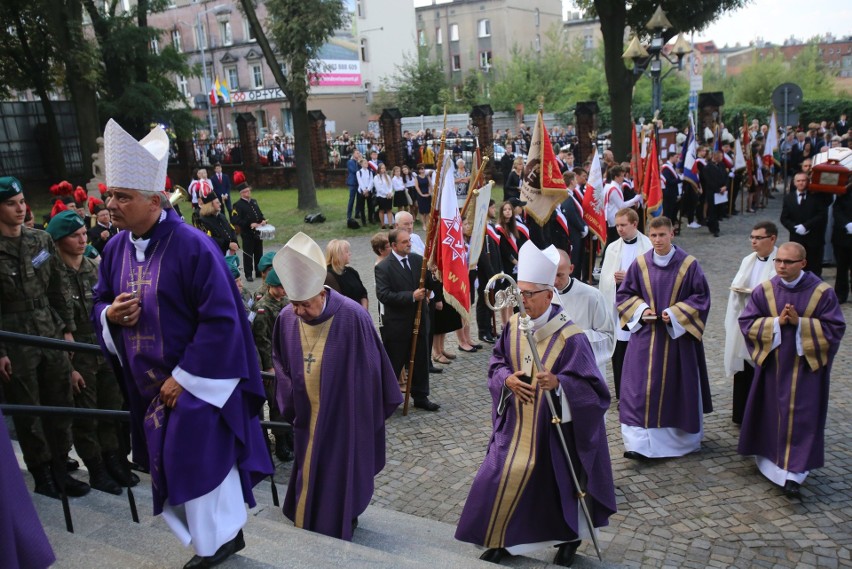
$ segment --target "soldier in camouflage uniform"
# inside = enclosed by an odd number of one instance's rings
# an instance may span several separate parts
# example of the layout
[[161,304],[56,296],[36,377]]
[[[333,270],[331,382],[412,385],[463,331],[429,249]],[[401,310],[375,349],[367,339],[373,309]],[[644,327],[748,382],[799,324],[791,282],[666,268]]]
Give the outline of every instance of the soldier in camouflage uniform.
[[[69,210],[54,216],[48,225],[47,232],[55,242],[64,273],[65,296],[73,311],[76,328],[75,339],[80,342],[98,344],[90,317],[93,305],[92,290],[98,279],[97,263],[85,256],[87,233],[83,220],[74,212]],[[121,452],[118,425],[113,421],[103,421],[87,418],[76,418],[72,430],[76,449],[88,469],[90,484],[93,488],[116,495],[123,493],[120,486],[132,486],[140,480],[131,472],[126,459],[127,452]],[[123,404],[119,383],[106,359],[100,354],[78,352],[72,359],[72,387],[77,408],[120,410]]]
[[[274,373],[272,357],[272,338],[275,322],[280,312],[288,303],[282,284],[274,269],[270,268],[265,279],[267,290],[265,294],[255,305],[255,309],[251,318],[252,322],[252,330],[262,371]],[[274,428],[272,432],[275,437],[275,455],[283,462],[287,462],[293,459],[292,446],[292,436]],[[263,379],[270,411],[270,421],[283,421],[277,405],[275,380]]]
[[[72,311],[63,293],[61,260],[57,256],[53,242],[45,232],[23,227],[26,207],[20,182],[12,177],[1,177],[0,182],[0,326],[3,330],[60,339],[72,340],[75,327]],[[71,367],[68,354],[62,351],[22,345],[11,346],[0,343],[0,385],[8,403],[28,405],[51,405],[73,407],[71,384]],[[13,419],[26,464],[35,481],[35,492],[58,499],[57,481],[63,481],[68,496],[82,496],[90,490],[89,486],[65,473],[64,462],[71,445],[71,420],[67,417],[38,418],[19,416]]]
[[254,300],[259,301],[266,293],[268,289],[268,285],[266,281],[266,277],[272,268],[272,261],[276,253],[275,250],[264,254],[258,263],[258,270],[263,279],[260,286],[254,294]]

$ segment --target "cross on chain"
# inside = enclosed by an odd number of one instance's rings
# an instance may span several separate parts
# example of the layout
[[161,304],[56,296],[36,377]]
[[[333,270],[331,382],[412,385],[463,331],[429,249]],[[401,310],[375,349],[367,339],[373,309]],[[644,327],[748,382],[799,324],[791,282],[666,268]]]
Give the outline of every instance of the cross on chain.
[[310,374],[311,372],[311,364],[318,361],[314,358],[312,353],[308,353],[308,356],[303,359],[307,363],[306,374]]
[[143,278],[144,268],[143,266],[137,266],[137,274],[134,279],[131,274],[131,279],[128,284],[129,284],[132,293],[136,293],[138,291],[138,287],[142,285],[147,285],[151,286],[152,282],[150,278],[147,279]]

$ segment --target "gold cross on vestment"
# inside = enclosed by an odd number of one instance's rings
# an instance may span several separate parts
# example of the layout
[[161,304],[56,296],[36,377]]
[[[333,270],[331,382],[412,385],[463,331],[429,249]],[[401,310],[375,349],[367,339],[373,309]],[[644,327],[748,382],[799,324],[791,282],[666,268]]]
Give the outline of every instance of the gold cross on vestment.
[[[135,344],[133,347],[136,353],[141,350],[142,343],[144,342],[151,347],[156,339],[155,335],[144,335],[137,330],[133,335],[129,336],[130,341]],[[149,371],[149,376],[151,375]]]
[[308,356],[304,358],[305,363],[306,361],[307,366],[306,370],[306,374],[310,374],[311,372],[311,364],[317,361],[314,357],[312,353],[308,353]]
[[131,274],[131,278],[128,284],[132,293],[137,293],[139,289],[138,287],[142,285],[151,285],[152,283],[151,278],[144,278],[144,273],[147,272],[143,266],[137,266],[137,273],[135,279]]
[[152,422],[155,430],[160,428],[164,425],[160,422],[160,418],[163,413],[165,406],[162,402],[157,406],[156,406],[152,412],[146,415],[145,420]]

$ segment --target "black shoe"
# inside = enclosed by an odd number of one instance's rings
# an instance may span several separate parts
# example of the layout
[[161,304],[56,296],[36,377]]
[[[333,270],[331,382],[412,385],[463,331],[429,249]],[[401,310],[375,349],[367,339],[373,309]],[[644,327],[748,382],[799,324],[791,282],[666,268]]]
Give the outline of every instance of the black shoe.
[[104,463],[100,461],[84,460],[89,472],[89,483],[91,488],[114,495],[121,495],[123,491],[121,485],[112,478],[105,467]]
[[283,437],[281,439],[281,443],[278,442],[279,437],[276,437],[275,455],[280,461],[284,463],[292,461],[294,459],[294,455],[292,451],[284,444]]
[[132,466],[130,462],[118,452],[105,452],[103,456],[104,465],[109,476],[119,484],[125,487],[131,487],[136,486],[139,482],[139,477],[131,471]]
[[423,399],[418,399],[414,401],[414,407],[433,412],[440,410],[440,405],[430,401],[427,397]]
[[436,374],[441,374],[443,371],[443,369],[436,366],[432,366],[430,365],[429,369],[429,373]]
[[51,498],[58,499],[61,497],[55,484],[49,463],[29,469],[34,479],[34,492]]
[[477,351],[477,348],[472,346],[471,349],[466,349],[461,346],[459,346],[458,349],[463,352],[469,353],[473,353]]
[[624,458],[635,460],[643,461],[649,458],[635,451],[627,451],[623,453]]
[[510,555],[508,551],[504,548],[490,548],[485,551],[480,557],[480,559],[491,563],[498,564],[505,556]]
[[358,519],[356,516],[352,521],[351,526],[353,534],[355,530],[355,528],[356,530],[359,524]]
[[65,460],[66,472],[72,472],[78,470],[80,465],[78,461],[67,456]]
[[490,334],[480,334],[479,336],[479,340],[486,343],[491,344],[495,344],[496,342],[495,338]]
[[801,498],[800,484],[791,480],[787,480],[784,486],[784,491],[785,495],[789,498]]
[[475,350],[479,350],[483,348],[483,345],[481,344],[472,344],[472,346]]
[[66,495],[70,497],[81,497],[89,493],[91,487],[86,483],[76,479],[66,473],[64,481],[65,491]]
[[582,541],[578,540],[572,542],[564,543],[560,545],[553,562],[556,565],[566,567],[570,567],[574,560],[576,552]]
[[245,278],[247,282],[253,282],[254,280],[253,276],[249,275],[246,275]]
[[222,545],[213,556],[205,557],[195,555],[189,562],[184,565],[184,569],[205,569],[220,564],[232,555],[246,547],[242,530],[240,530],[236,537],[230,541]]
[[718,231],[713,233],[713,236],[717,238],[720,236],[720,231],[719,233]]

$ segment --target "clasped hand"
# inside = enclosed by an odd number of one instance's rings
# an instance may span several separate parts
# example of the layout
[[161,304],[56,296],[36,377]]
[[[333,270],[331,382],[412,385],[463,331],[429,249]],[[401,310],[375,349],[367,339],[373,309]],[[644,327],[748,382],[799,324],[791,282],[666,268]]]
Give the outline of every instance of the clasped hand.
[[[506,378],[505,384],[522,403],[531,403],[534,399],[536,388],[522,380],[521,377],[527,375],[522,371],[518,371]],[[536,373],[537,387],[543,390],[548,391],[555,389],[560,385],[557,377],[549,371],[545,371]]]
[[799,322],[799,316],[796,310],[794,305],[790,304],[786,304],[784,308],[779,316],[779,324],[784,325],[789,324],[794,326],[798,326]]

